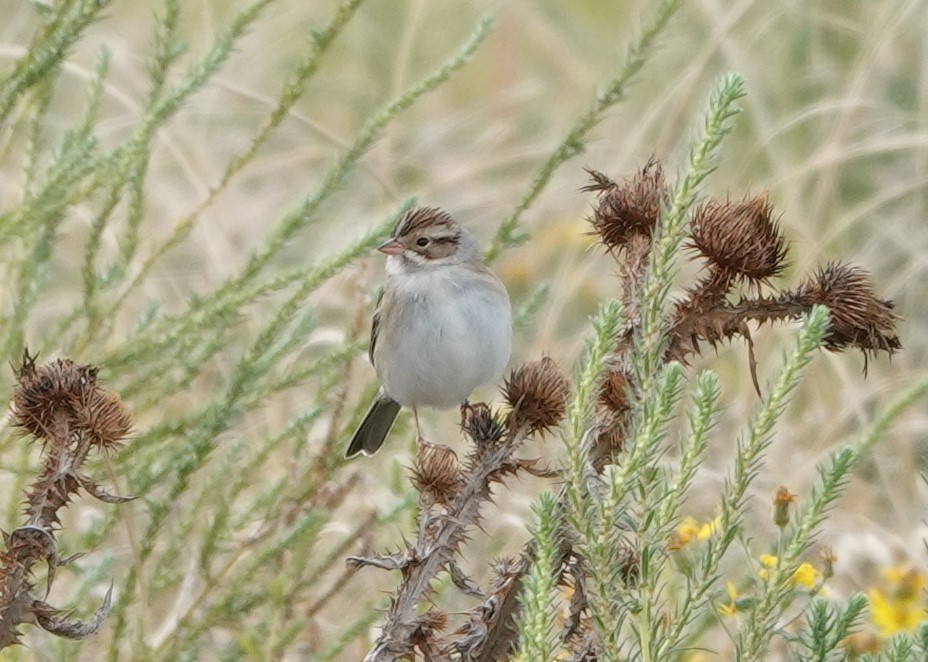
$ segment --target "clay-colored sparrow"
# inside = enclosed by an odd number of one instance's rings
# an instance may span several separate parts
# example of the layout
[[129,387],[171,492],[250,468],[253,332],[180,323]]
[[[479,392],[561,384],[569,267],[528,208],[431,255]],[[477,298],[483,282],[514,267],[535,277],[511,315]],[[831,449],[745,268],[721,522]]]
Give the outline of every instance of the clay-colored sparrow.
[[412,408],[419,431],[417,406],[445,408],[463,403],[478,385],[499,378],[508,361],[511,351],[511,308],[507,292],[501,282],[483,262],[475,237],[438,208],[420,207],[405,214],[396,225],[390,239],[378,248],[387,255],[385,284],[374,315],[369,354],[382,386],[351,440],[346,455],[372,454],[380,448],[402,405]]

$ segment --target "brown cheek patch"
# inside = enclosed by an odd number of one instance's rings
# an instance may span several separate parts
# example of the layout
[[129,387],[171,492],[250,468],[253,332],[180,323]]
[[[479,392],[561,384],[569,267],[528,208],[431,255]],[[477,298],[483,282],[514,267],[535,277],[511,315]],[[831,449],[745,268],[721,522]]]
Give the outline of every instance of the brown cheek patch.
[[457,247],[457,242],[452,239],[435,239],[421,252],[431,259],[440,259],[445,258],[453,254]]

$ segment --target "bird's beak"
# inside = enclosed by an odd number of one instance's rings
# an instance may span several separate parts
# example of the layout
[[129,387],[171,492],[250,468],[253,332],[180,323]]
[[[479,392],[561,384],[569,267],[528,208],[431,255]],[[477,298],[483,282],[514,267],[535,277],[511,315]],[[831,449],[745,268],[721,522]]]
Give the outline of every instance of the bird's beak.
[[404,247],[394,238],[390,238],[379,246],[377,250],[388,255],[398,255],[404,252]]

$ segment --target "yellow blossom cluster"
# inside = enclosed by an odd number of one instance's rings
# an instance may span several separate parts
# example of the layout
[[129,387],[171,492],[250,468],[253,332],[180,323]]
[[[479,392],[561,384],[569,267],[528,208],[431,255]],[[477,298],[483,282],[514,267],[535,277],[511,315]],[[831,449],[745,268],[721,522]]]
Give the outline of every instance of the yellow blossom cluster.
[[882,637],[890,637],[900,632],[914,631],[921,623],[928,621],[928,613],[925,596],[926,577],[924,573],[910,566],[896,566],[883,570],[883,582],[881,586],[871,588],[868,593],[871,620]]
[[[821,574],[817,569],[808,562],[803,562],[792,574],[789,581],[792,586],[800,586],[809,589],[815,588]],[[771,571],[778,565],[778,557],[774,555],[765,554],[758,557],[762,566],[758,574],[762,579],[767,580]]]
[[712,536],[716,531],[720,523],[720,515],[711,520],[703,523],[690,516],[686,516],[681,522],[674,533],[671,541],[668,546],[672,550],[678,550],[694,540],[705,540]]

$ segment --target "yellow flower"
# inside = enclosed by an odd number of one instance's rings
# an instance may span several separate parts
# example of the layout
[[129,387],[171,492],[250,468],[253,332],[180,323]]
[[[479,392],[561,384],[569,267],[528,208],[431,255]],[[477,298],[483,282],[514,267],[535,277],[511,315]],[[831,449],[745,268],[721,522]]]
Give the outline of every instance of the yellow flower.
[[688,515],[681,523],[677,529],[677,533],[681,540],[688,542],[699,535],[700,525],[696,519]]
[[922,591],[926,583],[926,576],[914,568],[901,566],[886,569],[882,572],[886,586],[871,588],[868,592],[871,619],[883,637],[890,637],[899,632],[913,631],[922,623],[928,620],[928,612],[925,607]]
[[[804,562],[796,569],[790,577],[789,581],[792,586],[801,586],[810,589],[814,589],[821,575],[810,563]],[[768,554],[764,554],[759,557],[762,567],[758,573],[761,578],[765,580],[769,579],[770,571],[778,565],[778,556]]]
[[726,581],[726,589],[729,599],[729,603],[718,606],[718,612],[723,616],[733,616],[738,612],[737,602],[739,597],[735,586],[732,581]]
[[687,516],[681,521],[673,535],[671,541],[668,546],[670,550],[677,550],[694,540],[705,540],[715,533],[720,523],[720,516],[715,517],[713,520],[702,524],[691,516]]
[[721,515],[717,515],[715,518],[699,527],[697,534],[697,538],[700,540],[706,540],[716,532],[721,522]]
[[820,573],[810,564],[804,561],[793,574],[790,581],[795,585],[799,585],[809,589],[814,588],[818,579]]

